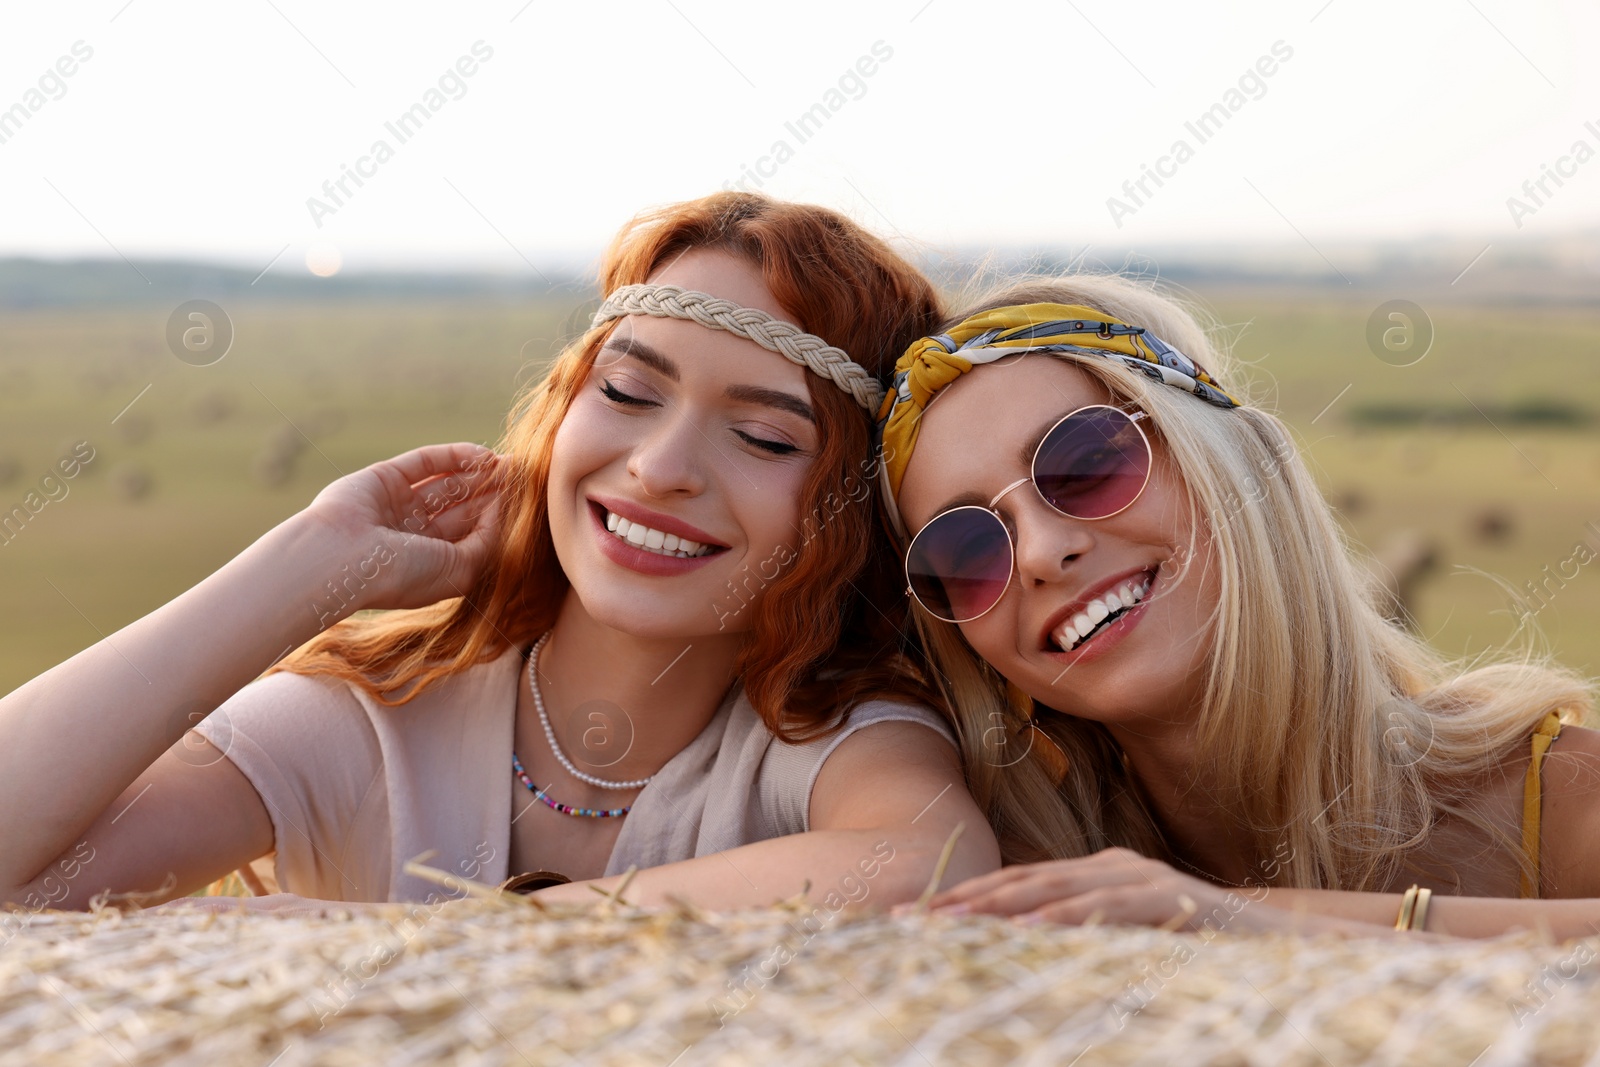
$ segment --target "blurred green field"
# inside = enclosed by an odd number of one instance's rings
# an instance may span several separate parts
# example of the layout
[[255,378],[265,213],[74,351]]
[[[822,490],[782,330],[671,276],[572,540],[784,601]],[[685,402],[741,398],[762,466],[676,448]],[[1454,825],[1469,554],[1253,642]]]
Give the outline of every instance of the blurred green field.
[[[584,318],[582,301],[571,298],[516,302],[418,300],[229,304],[237,338],[227,358],[209,368],[185,365],[165,348],[166,309],[0,312],[0,511],[20,503],[59,456],[86,439],[96,454],[65,498],[48,504],[0,553],[0,596],[9,638],[0,648],[0,692],[7,691],[179,594],[300,507],[340,474],[421,444],[449,440],[494,441],[512,396]],[[1466,567],[1501,575],[1516,587],[1567,560],[1589,521],[1600,523],[1600,431],[1491,423],[1470,406],[1496,412],[1516,403],[1549,401],[1589,415],[1600,412],[1600,311],[1593,307],[1520,311],[1452,306],[1429,307],[1438,335],[1427,357],[1411,367],[1390,366],[1368,350],[1364,330],[1376,301],[1200,290],[1220,319],[1239,333],[1234,351],[1249,364],[1255,392],[1294,426],[1329,497],[1339,503],[1356,541],[1377,551],[1403,533],[1435,544],[1440,561],[1416,600],[1419,626],[1443,650],[1462,655],[1505,641],[1514,627],[1503,591]],[[1600,666],[1600,580],[1585,569],[1553,596],[1537,623],[1557,656],[1586,672]],[[1397,402],[1472,417],[1452,424],[1373,427],[1358,418],[1374,405]],[[1499,516],[1498,534],[1477,531],[1488,511]]]

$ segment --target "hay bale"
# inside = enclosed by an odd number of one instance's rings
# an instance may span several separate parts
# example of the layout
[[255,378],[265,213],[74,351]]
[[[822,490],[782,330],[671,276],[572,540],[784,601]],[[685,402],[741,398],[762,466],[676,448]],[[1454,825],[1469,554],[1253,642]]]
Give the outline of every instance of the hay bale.
[[315,439],[320,439],[337,433],[344,428],[349,418],[344,409],[336,407],[326,407],[313,412],[300,426],[305,434]]
[[1415,629],[1419,592],[1422,585],[1440,569],[1442,551],[1434,538],[1412,530],[1402,530],[1391,536],[1377,553],[1373,563],[1385,600],[1384,611],[1389,619]]
[[293,475],[298,459],[307,447],[306,439],[297,428],[289,424],[281,424],[269,432],[252,465],[252,472],[257,480],[268,487],[276,487],[285,484]]
[[1330,501],[1331,506],[1338,514],[1347,519],[1357,519],[1369,510],[1369,501],[1366,493],[1360,488],[1351,487],[1340,491],[1334,494]]
[[1413,474],[1424,472],[1432,467],[1436,458],[1436,451],[1429,442],[1418,440],[1407,440],[1400,446],[1398,458],[1399,465],[1404,472]]
[[148,496],[153,488],[153,480],[147,469],[140,464],[132,462],[125,462],[113,468],[110,478],[113,489],[119,498],[128,502],[137,502]]
[[229,421],[237,411],[239,406],[236,396],[230,391],[219,388],[213,388],[201,394],[193,404],[193,416],[198,425],[209,426]]
[[1548,946],[1526,936],[1479,943],[1222,934],[1209,939],[1142,928],[1024,926],[996,918],[854,917],[799,903],[710,917],[691,910],[551,909],[477,899],[381,908],[322,919],[279,914],[120,913],[35,915],[0,954],[0,1049],[30,1067],[91,1063],[154,1064],[551,1064],[904,1064],[1308,1064],[1403,1063],[1413,1067],[1584,1062],[1600,1047],[1592,1006],[1600,989],[1593,962],[1600,940]]
[[134,412],[122,414],[116,425],[117,434],[124,443],[132,445],[142,444],[150,438],[153,432],[153,423],[141,414]]
[[1484,545],[1501,546],[1509,545],[1513,542],[1516,529],[1515,515],[1511,507],[1496,505],[1483,508],[1474,515],[1471,521],[1471,536],[1477,542]]

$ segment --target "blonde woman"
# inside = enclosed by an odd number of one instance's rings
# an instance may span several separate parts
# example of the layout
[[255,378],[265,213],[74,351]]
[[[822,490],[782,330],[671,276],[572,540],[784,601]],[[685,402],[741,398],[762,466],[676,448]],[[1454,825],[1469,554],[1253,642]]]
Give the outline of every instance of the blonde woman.
[[967,876],[995,868],[999,850],[962,784],[958,755],[943,721],[896,665],[897,627],[863,595],[881,573],[861,488],[871,464],[871,420],[890,361],[938,315],[933,287],[881,241],[833,211],[730,192],[645,213],[625,227],[603,261],[603,304],[593,323],[512,406],[502,446],[428,445],[343,477],[203,583],[0,699],[0,902],[82,909],[103,890],[168,901],[243,866],[266,896],[361,902],[429,900],[438,889],[405,866],[426,850],[444,872],[582,902],[641,867],[627,898],[657,904],[675,895],[712,908],[767,903],[810,887],[830,913],[850,902],[896,903],[923,890],[954,826],[967,822],[951,862]]
[[1147,286],[1116,277],[1088,275],[1019,284],[967,309],[906,352],[881,413],[886,504],[905,556],[917,630],[948,700],[987,728],[961,737],[973,793],[994,822],[1009,867],[943,892],[936,907],[1052,920],[1373,929],[1372,924],[1473,936],[1538,925],[1564,936],[1592,933],[1600,908],[1600,735],[1583,727],[1591,692],[1573,672],[1531,661],[1458,666],[1386,618],[1281,421],[1233,391],[1235,372],[1191,312]]

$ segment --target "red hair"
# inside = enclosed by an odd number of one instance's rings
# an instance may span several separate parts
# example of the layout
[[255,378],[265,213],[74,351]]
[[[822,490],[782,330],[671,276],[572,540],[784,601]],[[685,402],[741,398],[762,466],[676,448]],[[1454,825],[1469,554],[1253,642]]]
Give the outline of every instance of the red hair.
[[[890,546],[873,529],[870,417],[836,384],[807,375],[821,446],[805,481],[791,561],[775,575],[750,575],[729,600],[743,610],[743,596],[760,593],[738,667],[751,703],[775,735],[794,741],[828,731],[847,704],[879,694],[936,703],[899,650],[906,616]],[[529,645],[553,625],[569,584],[555,553],[547,522],[548,478],[555,434],[615,322],[586,333],[557,356],[546,376],[515,398],[497,452],[507,457],[492,489],[500,498],[500,535],[474,585],[460,596],[425,608],[341,621],[269,669],[335,677],[360,687],[386,706],[398,706],[445,678],[502,655],[508,647]],[[603,292],[646,280],[661,264],[691,248],[729,251],[755,266],[791,322],[841,348],[885,383],[897,357],[911,342],[935,328],[943,311],[933,285],[882,241],[835,211],[746,193],[726,192],[640,214],[624,227],[605,254],[599,276]]]

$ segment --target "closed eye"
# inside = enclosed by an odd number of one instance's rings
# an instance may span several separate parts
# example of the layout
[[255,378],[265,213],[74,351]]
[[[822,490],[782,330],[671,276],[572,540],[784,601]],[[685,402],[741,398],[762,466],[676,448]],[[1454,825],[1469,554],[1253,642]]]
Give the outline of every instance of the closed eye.
[[741,430],[734,430],[734,434],[738,434],[744,443],[777,456],[783,456],[800,451],[800,446],[792,445],[788,442],[775,442],[764,437],[755,437]]
[[756,437],[745,432],[735,430],[736,435],[752,446],[777,455],[786,455],[799,451],[798,446],[785,442]]
[[607,399],[619,404],[636,407],[653,406],[653,401],[624,393],[615,386],[608,380],[602,380],[600,390]]

